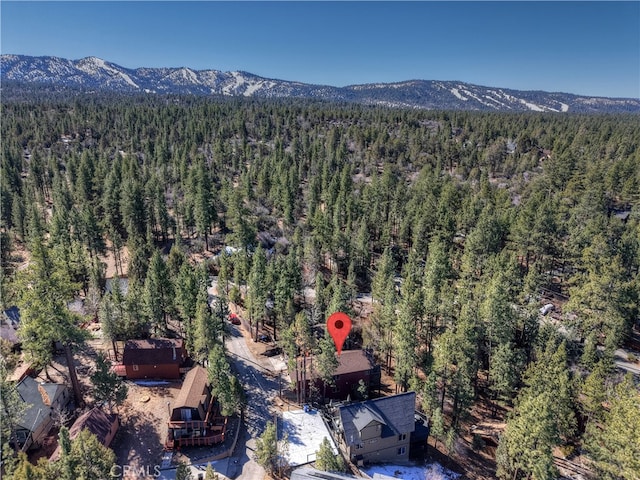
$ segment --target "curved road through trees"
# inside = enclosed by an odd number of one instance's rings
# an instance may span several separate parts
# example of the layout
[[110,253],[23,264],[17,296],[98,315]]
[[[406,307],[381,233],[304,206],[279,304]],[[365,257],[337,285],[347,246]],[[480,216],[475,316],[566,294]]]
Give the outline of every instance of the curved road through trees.
[[239,327],[229,324],[229,334],[226,343],[230,363],[242,384],[246,395],[246,403],[244,429],[241,433],[233,456],[230,460],[227,474],[230,478],[251,479],[260,479],[264,477],[265,471],[255,460],[255,454],[256,438],[260,436],[265,429],[267,422],[274,419],[275,411],[272,406],[274,400],[278,393],[278,384],[277,377],[263,365],[270,362],[259,362],[250,351]]

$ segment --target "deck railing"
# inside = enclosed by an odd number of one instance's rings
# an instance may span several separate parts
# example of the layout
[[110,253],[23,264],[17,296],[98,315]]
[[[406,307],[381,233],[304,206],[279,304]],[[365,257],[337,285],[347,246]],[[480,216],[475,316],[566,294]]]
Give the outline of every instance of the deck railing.
[[[217,409],[213,410],[212,401],[207,412],[205,421],[197,420],[186,421],[180,420],[169,420],[168,425],[168,433],[165,445],[166,449],[171,449],[189,446],[208,446],[224,442],[228,418],[220,416]],[[174,430],[190,430],[188,435],[174,438]]]
[[182,447],[197,446],[208,446],[224,442],[226,431],[214,433],[212,431],[210,435],[203,436],[187,437],[173,438],[171,432],[165,446],[169,449],[173,449]]

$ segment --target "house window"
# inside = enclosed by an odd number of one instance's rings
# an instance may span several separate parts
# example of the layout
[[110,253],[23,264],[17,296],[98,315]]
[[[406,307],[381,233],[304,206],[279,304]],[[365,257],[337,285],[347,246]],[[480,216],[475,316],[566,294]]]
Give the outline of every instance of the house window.
[[400,434],[398,439],[399,441],[403,441],[406,440],[407,437],[406,434]]
[[138,365],[136,364],[134,364],[132,365],[133,371],[138,371],[139,369]]
[[355,448],[357,449],[361,449],[364,448],[364,444],[360,443],[361,444],[356,444]]
[[402,447],[398,448],[398,455],[405,455],[406,451],[406,447]]

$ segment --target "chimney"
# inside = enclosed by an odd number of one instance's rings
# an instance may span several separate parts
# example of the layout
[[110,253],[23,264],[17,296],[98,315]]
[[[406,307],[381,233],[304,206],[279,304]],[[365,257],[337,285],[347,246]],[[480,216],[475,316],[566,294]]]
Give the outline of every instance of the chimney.
[[38,386],[38,390],[42,398],[44,404],[49,407],[51,406],[51,400],[49,396],[43,386],[43,384],[39,384]]

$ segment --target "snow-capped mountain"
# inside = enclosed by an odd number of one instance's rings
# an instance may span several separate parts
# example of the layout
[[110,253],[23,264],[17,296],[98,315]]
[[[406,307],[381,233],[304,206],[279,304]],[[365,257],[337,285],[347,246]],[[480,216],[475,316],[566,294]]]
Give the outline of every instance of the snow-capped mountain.
[[306,84],[298,82],[265,78],[242,71],[195,70],[188,68],[145,68],[129,69],[95,57],[71,60],[54,57],[35,57],[19,55],[1,55],[0,60],[1,81],[23,86],[40,85],[58,88],[71,88],[86,91],[110,91],[128,93],[217,95],[268,98],[303,98],[397,107],[433,109],[558,112],[640,112],[640,99],[589,97],[563,93],[552,93],[537,91],[521,91],[503,88],[480,86],[462,82],[417,80],[395,83],[368,84],[339,87]]

